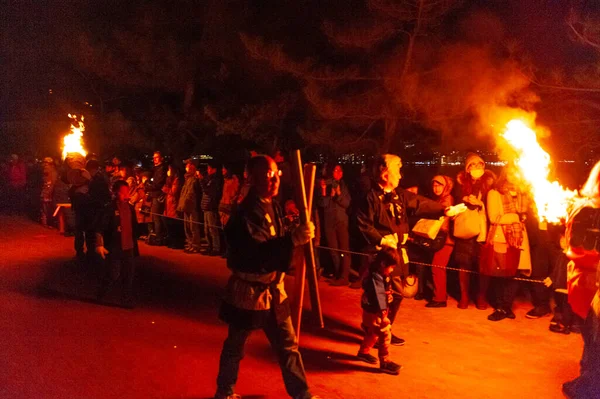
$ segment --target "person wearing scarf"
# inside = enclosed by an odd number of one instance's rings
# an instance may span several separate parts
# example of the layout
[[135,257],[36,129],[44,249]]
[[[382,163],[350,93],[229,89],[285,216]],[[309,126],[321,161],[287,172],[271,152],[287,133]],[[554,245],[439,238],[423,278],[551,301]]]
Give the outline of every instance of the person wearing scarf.
[[[528,276],[531,272],[531,260],[528,236],[524,224],[526,213],[529,207],[529,201],[527,196],[521,189],[515,169],[508,167],[502,171],[501,176],[493,189],[488,193],[487,202],[487,211],[491,226],[488,234],[493,234],[492,240],[495,252],[506,253],[508,247],[518,248],[521,250],[519,260],[518,271]],[[512,319],[516,317],[512,310],[512,306],[518,290],[518,282],[511,277],[493,277],[495,285],[494,302],[495,311],[487,317],[489,321],[499,321],[507,318]]]
[[[459,273],[459,280],[461,295],[458,305],[458,309],[467,309],[469,304],[469,296],[471,280],[471,271],[479,271],[479,256],[482,242],[485,242],[487,230],[487,219],[484,211],[488,193],[496,181],[496,175],[490,170],[486,169],[484,160],[477,153],[469,153],[466,158],[465,169],[458,174],[456,180],[457,184],[455,200],[456,204],[464,203],[470,211],[478,210],[480,218],[477,222],[480,231],[478,236],[470,238],[463,238],[455,237],[454,260],[459,268],[466,271]],[[476,301],[476,307],[480,310],[487,310],[487,304],[486,296],[489,284],[489,277],[480,275],[478,281],[479,285]]]

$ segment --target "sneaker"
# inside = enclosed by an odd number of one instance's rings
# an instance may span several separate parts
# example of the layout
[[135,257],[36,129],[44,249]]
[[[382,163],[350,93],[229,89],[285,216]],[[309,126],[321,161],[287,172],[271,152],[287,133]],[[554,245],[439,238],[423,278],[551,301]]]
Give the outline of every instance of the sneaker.
[[380,365],[380,371],[391,375],[399,375],[400,370],[402,366],[391,361],[387,361],[389,362],[382,362]]
[[348,286],[349,284],[349,279],[339,278],[338,279],[334,279],[329,282],[329,285],[334,286]]
[[432,300],[425,305],[425,307],[430,308],[443,308],[447,307],[447,302],[445,301],[440,302]]
[[391,341],[391,345],[398,346],[402,346],[405,344],[405,340],[394,335],[392,335]]
[[512,310],[506,310],[506,314],[508,319],[512,319],[512,320],[516,319],[516,316]]
[[570,328],[559,323],[554,323],[549,326],[549,329],[551,332],[565,334],[565,335],[569,335],[571,331],[570,332]]
[[508,317],[506,312],[505,311],[500,309],[496,309],[493,313],[488,316],[488,320],[496,322],[496,321],[500,321]]
[[369,364],[376,364],[378,363],[378,359],[374,356],[368,353],[361,353],[359,352],[356,356],[358,360],[360,360],[365,362]]
[[551,314],[550,308],[547,306],[537,306],[527,312],[525,317],[529,319],[537,319],[548,315]]

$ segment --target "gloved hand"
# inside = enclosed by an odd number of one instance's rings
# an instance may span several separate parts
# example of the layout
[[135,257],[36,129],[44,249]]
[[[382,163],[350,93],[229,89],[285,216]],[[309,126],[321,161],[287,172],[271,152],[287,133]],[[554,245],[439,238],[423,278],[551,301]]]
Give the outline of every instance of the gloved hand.
[[461,213],[465,212],[467,209],[466,205],[463,203],[454,206],[450,206],[445,209],[445,216],[449,217],[453,217],[456,216]]
[[303,245],[307,243],[315,237],[315,225],[311,222],[307,222],[309,223],[302,224],[295,228],[292,232],[292,241],[295,246]]
[[109,252],[104,246],[97,246],[95,250],[97,254],[99,254],[100,255],[102,259],[106,259],[106,255],[110,253]]
[[395,234],[389,234],[381,238],[380,246],[386,246],[395,249],[397,249],[398,239],[397,235]]

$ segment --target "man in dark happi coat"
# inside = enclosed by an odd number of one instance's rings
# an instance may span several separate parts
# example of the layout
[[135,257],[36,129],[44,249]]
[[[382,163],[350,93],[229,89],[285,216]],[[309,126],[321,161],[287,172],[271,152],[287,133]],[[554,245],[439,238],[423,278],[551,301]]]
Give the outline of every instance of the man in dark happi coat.
[[[434,219],[444,215],[453,216],[460,211],[460,207],[451,207],[445,208],[437,202],[403,189],[399,187],[402,163],[400,157],[390,154],[386,154],[379,157],[374,164],[374,183],[372,187],[360,201],[356,210],[357,225],[364,238],[366,250],[373,250],[378,247],[390,247],[398,250],[400,261],[399,265],[392,274],[393,301],[390,303],[388,317],[393,324],[403,298],[402,294],[404,283],[403,279],[408,276],[408,266],[409,260],[405,246],[408,238],[409,228],[407,209],[411,209],[416,216],[427,217]],[[392,345],[404,345],[404,340],[392,334]],[[364,275],[364,271],[361,271],[361,279]]]
[[287,392],[293,398],[302,399],[315,398],[309,391],[295,333],[291,322],[289,302],[284,287],[285,272],[289,269],[294,246],[306,244],[314,235],[314,226],[310,223],[301,225],[287,234],[283,227],[283,212],[274,199],[279,191],[280,173],[275,162],[269,156],[255,156],[247,164],[251,187],[247,196],[232,215],[225,229],[229,250],[227,262],[232,274],[229,280],[220,313],[220,318],[229,324],[229,331],[221,352],[216,399],[235,399],[241,397],[234,393],[240,362],[244,355],[244,345],[253,330],[262,328],[278,356]]

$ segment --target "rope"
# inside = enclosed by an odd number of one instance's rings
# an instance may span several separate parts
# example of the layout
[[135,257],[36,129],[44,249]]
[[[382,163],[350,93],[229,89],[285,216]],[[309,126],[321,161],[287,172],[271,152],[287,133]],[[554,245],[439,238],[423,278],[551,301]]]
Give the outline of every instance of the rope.
[[[415,265],[443,269],[474,274],[481,274],[477,271],[469,270],[445,266],[413,261],[408,262]],[[318,245],[314,248],[321,250],[326,250],[339,253],[367,257],[371,257],[373,254],[366,253],[348,250],[344,250],[325,246]],[[143,213],[164,218],[172,219],[194,224],[205,225],[212,228],[223,230],[222,226],[211,225],[206,223],[195,221],[186,220],[181,218],[167,216],[163,214],[158,214],[151,212],[143,212]],[[513,280],[528,282],[544,284],[544,280],[539,280],[516,277],[512,277]]]

